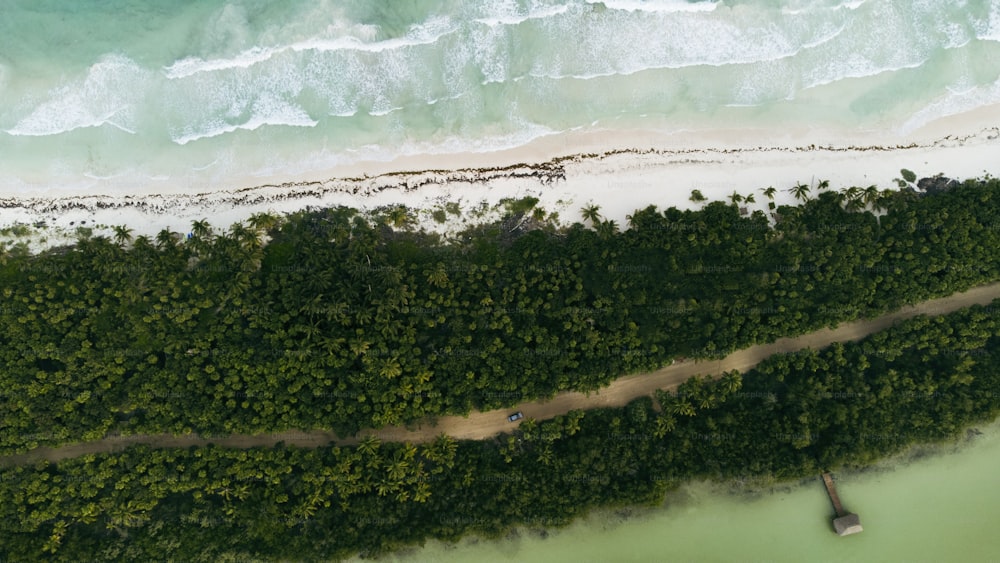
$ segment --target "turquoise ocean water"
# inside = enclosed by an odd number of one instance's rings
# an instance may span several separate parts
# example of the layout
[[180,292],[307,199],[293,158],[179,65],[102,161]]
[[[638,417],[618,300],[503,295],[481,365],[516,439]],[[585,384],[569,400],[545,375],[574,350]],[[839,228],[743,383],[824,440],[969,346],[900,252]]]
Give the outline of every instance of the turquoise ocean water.
[[815,126],[907,133],[933,118],[1000,101],[1000,0],[607,0],[603,3],[586,0],[228,0],[2,0],[0,10],[0,183],[25,190],[97,184],[100,179],[147,183],[174,182],[201,188],[232,175],[302,174],[356,161],[430,152],[482,151],[518,146],[538,137],[567,131],[645,127],[666,131],[764,124],[779,130]]

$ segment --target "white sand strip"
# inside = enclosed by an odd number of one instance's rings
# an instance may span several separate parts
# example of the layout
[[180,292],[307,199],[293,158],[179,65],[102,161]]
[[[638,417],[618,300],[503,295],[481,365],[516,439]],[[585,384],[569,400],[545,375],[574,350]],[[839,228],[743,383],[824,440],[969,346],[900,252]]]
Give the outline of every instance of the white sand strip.
[[[506,152],[432,156],[358,165],[320,175],[330,180],[260,184],[260,179],[246,178],[235,182],[248,188],[172,194],[160,182],[147,186],[144,195],[75,195],[26,198],[22,190],[0,190],[0,226],[43,221],[50,227],[72,230],[82,224],[129,225],[135,235],[154,235],[163,228],[185,233],[192,221],[205,218],[222,229],[257,212],[290,212],[309,206],[347,205],[365,210],[398,203],[429,210],[451,200],[460,203],[465,210],[511,197],[537,196],[543,209],[559,212],[563,222],[580,221],[580,208],[591,203],[601,206],[601,214],[625,227],[627,214],[649,205],[693,209],[701,206],[688,200],[692,190],[697,188],[710,200],[727,198],[731,193],[754,194],[757,201],[748,208],[766,210],[767,202],[759,190],[768,186],[777,187],[776,204],[794,204],[788,188],[799,183],[814,185],[827,179],[833,188],[874,185],[890,189],[904,167],[923,177],[938,174],[961,179],[997,173],[1000,166],[1000,106],[992,106],[936,122],[903,139],[886,135],[825,143],[823,133],[789,135],[766,144],[752,144],[767,132],[749,130],[662,136],[648,132],[603,132],[549,138]],[[420,225],[437,230],[455,230],[456,222],[442,227],[423,215]],[[392,172],[433,169],[429,172]],[[946,127],[959,133],[943,134]]]

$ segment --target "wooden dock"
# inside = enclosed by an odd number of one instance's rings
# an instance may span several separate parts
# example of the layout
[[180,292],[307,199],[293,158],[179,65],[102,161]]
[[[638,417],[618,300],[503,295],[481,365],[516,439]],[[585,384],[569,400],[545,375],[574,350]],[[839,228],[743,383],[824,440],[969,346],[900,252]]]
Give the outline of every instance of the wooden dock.
[[828,493],[835,510],[837,517],[841,517],[847,515],[843,508],[831,476],[830,473],[823,473],[822,477]]
[[863,529],[861,525],[859,515],[847,512],[843,507],[830,473],[824,471],[822,478],[836,513],[836,517],[833,522],[835,531],[841,536],[848,535],[861,532]]

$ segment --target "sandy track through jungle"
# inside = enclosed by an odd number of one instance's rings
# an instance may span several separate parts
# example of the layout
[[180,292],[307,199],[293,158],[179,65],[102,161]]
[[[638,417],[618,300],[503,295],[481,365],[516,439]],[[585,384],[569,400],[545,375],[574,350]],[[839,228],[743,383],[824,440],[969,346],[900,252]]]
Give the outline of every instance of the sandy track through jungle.
[[486,439],[514,429],[515,425],[508,422],[505,416],[519,410],[527,417],[542,420],[564,414],[572,410],[624,405],[636,398],[653,394],[656,389],[673,389],[691,377],[697,375],[717,376],[731,370],[747,371],[769,356],[808,348],[818,349],[839,341],[855,341],[888,328],[898,321],[923,314],[933,316],[945,314],[976,304],[987,305],[1000,297],[1000,283],[993,283],[949,296],[911,305],[875,318],[842,324],[834,329],[824,329],[792,338],[783,338],[769,344],[759,345],[737,351],[719,360],[705,361],[682,361],[653,372],[618,378],[607,387],[591,393],[563,392],[548,400],[527,402],[508,409],[471,413],[467,416],[446,416],[430,422],[416,423],[411,428],[387,427],[376,430],[364,430],[355,437],[340,439],[330,431],[294,431],[256,435],[233,435],[210,439],[197,435],[145,435],[109,437],[97,441],[70,444],[53,448],[41,447],[26,453],[0,457],[0,463],[6,465],[31,463],[38,460],[56,461],[88,454],[119,451],[133,444],[146,444],[156,447],[185,447],[213,444],[228,448],[270,447],[280,442],[301,447],[316,447],[329,444],[354,445],[364,436],[373,435],[384,441],[427,442],[443,433],[458,439]]

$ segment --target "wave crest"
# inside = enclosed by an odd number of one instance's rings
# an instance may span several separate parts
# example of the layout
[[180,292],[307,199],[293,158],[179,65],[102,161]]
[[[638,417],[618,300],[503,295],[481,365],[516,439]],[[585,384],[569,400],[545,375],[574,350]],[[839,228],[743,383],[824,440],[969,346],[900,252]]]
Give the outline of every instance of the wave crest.
[[215,137],[240,130],[253,131],[265,125],[276,126],[314,127],[319,123],[310,117],[306,111],[299,107],[293,106],[285,101],[273,100],[260,100],[256,103],[250,116],[241,123],[229,123],[220,119],[201,124],[197,129],[190,126],[171,134],[171,140],[178,145],[184,145],[196,140]]
[[603,4],[607,9],[631,12],[635,11],[648,12],[706,12],[715,11],[718,2],[711,0],[689,2],[685,0],[611,0],[593,1],[587,0],[590,5]]
[[26,116],[21,119],[6,133],[17,136],[49,136],[68,132],[80,128],[110,126],[131,134],[135,133],[136,102],[142,97],[141,86],[148,77],[148,73],[127,57],[120,55],[107,55],[89,68],[85,77],[81,80],[65,84],[50,91],[45,101],[38,105]]
[[353,36],[345,36],[333,38],[316,37],[276,47],[255,47],[244,51],[231,58],[205,59],[198,57],[188,57],[177,61],[162,70],[167,79],[181,79],[199,73],[250,67],[265,62],[282,53],[310,51],[324,52],[343,51],[358,51],[374,53],[436,43],[441,38],[454,32],[459,28],[448,18],[436,18],[419,25],[413,26],[405,36],[378,41],[368,42]]

